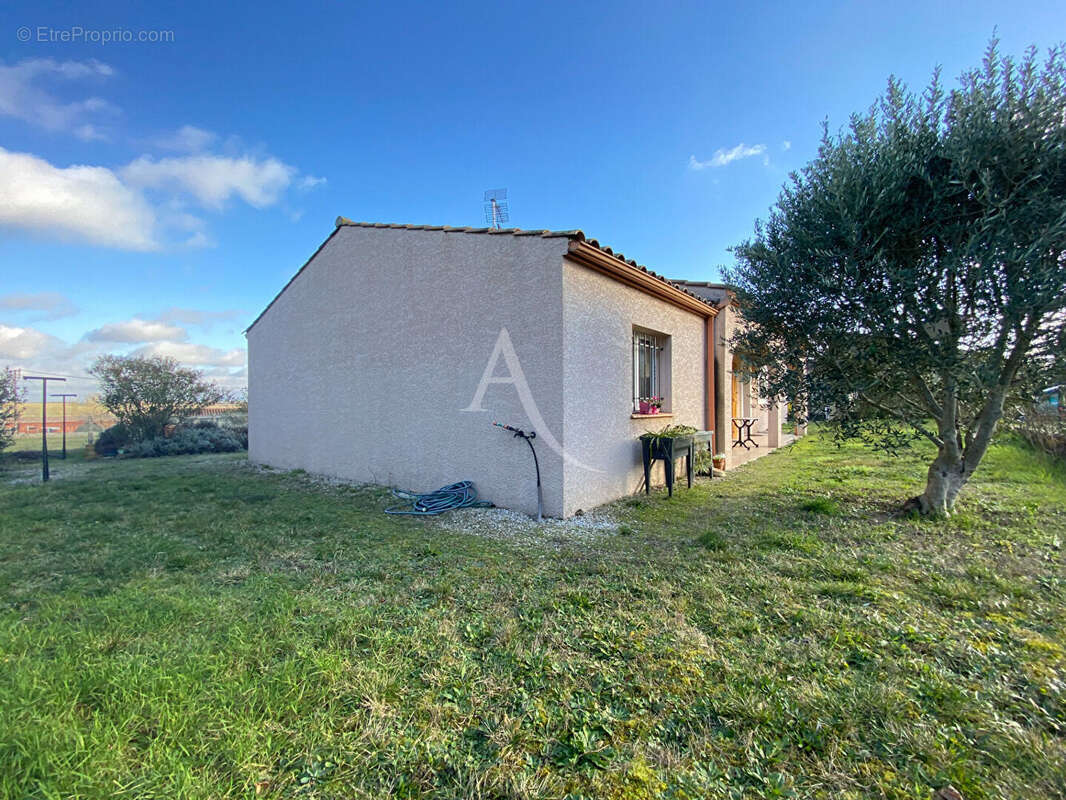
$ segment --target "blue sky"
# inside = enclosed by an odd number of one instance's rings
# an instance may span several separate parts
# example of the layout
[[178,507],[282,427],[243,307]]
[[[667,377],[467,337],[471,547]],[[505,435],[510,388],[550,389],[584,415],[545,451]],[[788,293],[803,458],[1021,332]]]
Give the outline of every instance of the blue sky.
[[[770,206],[789,173],[814,156],[823,118],[836,130],[876,98],[891,73],[920,88],[938,63],[949,80],[978,61],[995,27],[1006,53],[1019,54],[1031,43],[1045,50],[1066,34],[1062,3],[666,3],[491,3],[466,4],[360,4],[96,3],[74,12],[67,3],[6,3],[0,20],[0,363],[81,376],[90,359],[104,352],[170,353],[232,387],[244,385],[244,328],[330,232],[337,214],[368,221],[483,225],[483,190],[508,187],[512,226],[527,228],[579,229],[672,278],[711,279]],[[142,35],[170,41],[102,41]]]

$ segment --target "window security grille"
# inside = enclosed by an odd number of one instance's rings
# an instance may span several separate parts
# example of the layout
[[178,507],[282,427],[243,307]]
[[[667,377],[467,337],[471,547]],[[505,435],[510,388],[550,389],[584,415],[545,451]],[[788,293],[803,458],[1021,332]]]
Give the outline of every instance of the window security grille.
[[662,397],[661,382],[661,363],[663,344],[657,336],[635,330],[633,337],[633,363],[634,367],[633,390],[633,406],[636,411],[641,401],[648,402],[653,398]]

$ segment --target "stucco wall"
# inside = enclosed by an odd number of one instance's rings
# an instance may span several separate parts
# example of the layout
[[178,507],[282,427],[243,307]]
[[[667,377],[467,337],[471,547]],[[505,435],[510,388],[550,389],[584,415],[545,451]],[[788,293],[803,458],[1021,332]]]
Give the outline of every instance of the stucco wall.
[[[490,424],[494,420],[530,427],[514,385],[490,384],[479,411],[467,411],[502,328],[506,328],[538,409],[561,440],[563,408],[563,317],[561,260],[568,243],[566,238],[367,228],[343,226],[249,332],[249,457],[255,462],[424,492],[463,479],[473,480],[484,499],[528,513],[536,513],[535,470],[526,444]],[[544,486],[545,514],[564,514],[562,460],[537,439]],[[502,358],[494,374],[508,374]]]
[[[565,514],[595,506],[636,491],[643,479],[638,436],[646,430],[657,430],[668,424],[684,424],[705,429],[706,330],[704,318],[628,287],[589,268],[564,260],[562,305],[564,397],[564,443],[567,454],[582,465],[567,463],[564,493]],[[633,360],[632,333],[635,326],[670,335],[670,407],[673,418],[631,419]],[[654,480],[662,480],[662,467],[657,466]]]

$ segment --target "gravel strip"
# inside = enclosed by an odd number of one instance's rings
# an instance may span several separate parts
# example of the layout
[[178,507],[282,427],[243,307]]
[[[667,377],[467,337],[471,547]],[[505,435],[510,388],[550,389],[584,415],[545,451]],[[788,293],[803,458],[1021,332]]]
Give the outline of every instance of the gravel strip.
[[527,515],[501,508],[465,508],[447,512],[433,519],[433,524],[447,532],[473,535],[524,546],[536,546],[557,549],[573,545],[591,544],[617,531],[618,522],[601,510],[565,519],[546,518],[540,523]]

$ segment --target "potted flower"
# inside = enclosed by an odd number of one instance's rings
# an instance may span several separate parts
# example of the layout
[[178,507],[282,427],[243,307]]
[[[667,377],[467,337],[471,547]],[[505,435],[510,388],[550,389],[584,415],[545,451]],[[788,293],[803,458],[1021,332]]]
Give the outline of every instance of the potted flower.
[[720,471],[724,471],[726,454],[724,452],[720,453],[717,453],[712,456],[712,460],[713,468]]
[[638,402],[639,414],[659,414],[663,403],[663,398],[658,396],[654,396],[644,400],[639,400]]

